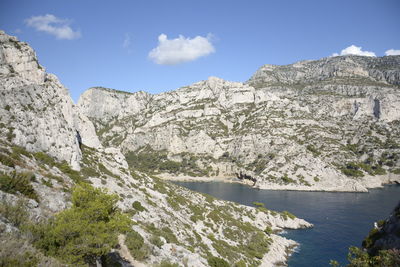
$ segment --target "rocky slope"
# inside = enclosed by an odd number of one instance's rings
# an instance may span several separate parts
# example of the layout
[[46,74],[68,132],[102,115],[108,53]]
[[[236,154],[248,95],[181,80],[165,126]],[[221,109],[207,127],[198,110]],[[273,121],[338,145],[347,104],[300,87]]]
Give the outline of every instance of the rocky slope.
[[[112,135],[116,129],[101,132],[100,124],[112,120],[116,113],[144,115],[142,110],[151,106],[136,106],[131,103],[136,100],[139,105],[152,102],[154,97],[142,92],[133,95],[102,89],[93,91],[92,99],[96,99],[96,94],[105,92],[115,96],[105,100],[104,106],[98,108],[99,119],[89,118],[81,110],[85,109],[84,105],[74,107],[66,88],[62,86],[54,75],[47,74],[39,64],[33,51],[27,44],[20,42],[15,38],[0,32],[0,137],[0,260],[25,260],[32,257],[42,266],[64,266],[55,259],[48,258],[33,246],[30,239],[20,228],[27,221],[33,223],[47,219],[70,205],[71,188],[77,183],[85,182],[97,187],[107,188],[109,192],[118,194],[120,198],[118,205],[121,210],[128,214],[134,223],[133,229],[143,238],[143,244],[134,251],[127,249],[124,236],[120,236],[120,249],[116,251],[122,258],[123,266],[142,266],[157,264],[165,260],[184,266],[207,266],[209,258],[213,256],[225,259],[230,264],[241,262],[250,265],[273,266],[285,262],[289,252],[297,243],[274,234],[285,228],[295,229],[309,227],[313,225],[286,212],[280,213],[268,210],[262,207],[254,208],[219,200],[163,181],[147,172],[146,165],[130,166],[120,148],[110,146],[115,138],[105,141],[104,136]],[[124,109],[114,109],[115,104],[130,98]],[[143,142],[155,137],[142,135]],[[145,156],[141,162],[150,162]],[[90,111],[92,107],[88,106],[85,110]],[[96,121],[96,129],[91,120]]]
[[[365,191],[369,188],[400,180],[400,87],[400,56],[374,58],[355,56],[341,56],[312,61],[305,61],[285,66],[264,65],[246,83],[230,82],[215,77],[169,92],[153,95],[144,92],[130,93],[99,87],[88,89],[78,100],[78,109],[93,122],[102,145],[118,147],[125,154],[130,165],[163,178],[174,179],[204,179],[233,178],[246,179],[259,188],[303,190],[352,191]],[[148,165],[143,159],[154,162]]]
[[399,203],[387,219],[378,222],[368,236],[363,242],[363,248],[367,249],[369,254],[375,256],[382,250],[397,250],[398,258],[400,260],[400,205],[400,201]]

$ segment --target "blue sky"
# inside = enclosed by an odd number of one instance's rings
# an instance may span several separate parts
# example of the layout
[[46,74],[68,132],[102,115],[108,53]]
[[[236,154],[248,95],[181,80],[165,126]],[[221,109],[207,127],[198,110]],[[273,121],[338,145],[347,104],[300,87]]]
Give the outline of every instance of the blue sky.
[[307,59],[316,59],[342,53],[362,53],[369,55],[384,56],[387,50],[394,49],[393,53],[398,53],[400,49],[400,0],[327,1],[321,0],[310,1],[224,0],[180,1],[170,0],[124,1],[74,0],[64,1],[0,0],[0,29],[30,44],[35,50],[42,65],[50,72],[56,74],[64,85],[69,88],[75,102],[81,93],[92,86],[102,86],[132,92],[140,90],[156,93],[172,90],[214,76],[233,81],[246,81],[262,64],[288,64]]

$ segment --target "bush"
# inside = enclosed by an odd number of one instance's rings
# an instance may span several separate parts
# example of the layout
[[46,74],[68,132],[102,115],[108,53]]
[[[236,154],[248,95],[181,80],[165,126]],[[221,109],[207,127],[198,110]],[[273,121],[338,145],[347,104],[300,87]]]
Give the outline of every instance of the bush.
[[161,248],[164,244],[160,237],[156,235],[153,235],[150,240],[150,244],[151,243],[159,248]]
[[315,157],[320,155],[321,153],[319,150],[312,145],[307,145],[307,150],[309,150]]
[[12,267],[16,266],[21,267],[27,267],[38,266],[39,262],[39,259],[34,254],[29,252],[25,252],[25,253],[17,255],[6,255],[8,256],[1,255],[0,260],[0,266],[8,267]]
[[273,231],[271,227],[269,226],[268,225],[264,231],[265,233],[269,235],[273,233]]
[[33,155],[38,162],[39,160],[39,162],[47,165],[51,167],[55,165],[55,160],[51,157],[45,153],[43,152],[37,152],[33,154]]
[[284,219],[285,220],[289,219],[287,218],[294,219],[297,217],[291,213],[287,211],[283,211],[281,214]]
[[73,170],[66,161],[61,162],[63,163],[58,163],[57,166],[58,169],[62,172],[70,177],[74,182],[78,183],[83,181],[84,180],[83,178],[78,171]]
[[[394,249],[390,250],[383,250],[379,251],[378,255],[374,256],[370,255],[366,252],[359,248],[355,247],[350,247],[349,252],[347,258],[350,263],[346,267],[363,267],[392,266],[400,266],[400,254],[399,250]],[[339,263],[336,261],[331,261],[331,266],[339,266]]]
[[[2,199],[0,203],[0,214],[10,222],[13,226],[18,227],[20,226],[27,221],[28,217],[27,205],[26,201],[22,199],[18,199],[15,203],[12,203],[4,199]],[[4,266],[2,265],[0,264],[0,266]]]
[[209,257],[207,260],[209,265],[211,266],[209,267],[228,267],[230,266],[228,262],[221,258],[217,257]]
[[14,168],[15,166],[15,164],[13,160],[8,156],[1,154],[0,155],[0,161],[3,165]]
[[132,203],[132,208],[133,208],[138,211],[139,211],[139,212],[147,210],[141,205],[142,204],[138,201],[136,201]]
[[357,177],[361,177],[364,176],[363,172],[358,169],[360,168],[356,162],[350,162],[345,165],[345,166],[341,168],[342,173],[346,175],[347,176]]
[[253,204],[254,206],[259,207],[264,207],[264,203],[259,202],[255,202],[254,200]]
[[175,263],[172,263],[167,260],[163,260],[160,264],[156,265],[156,267],[179,267],[179,264]]
[[109,196],[103,189],[94,188],[87,184],[82,184],[75,187],[72,194],[72,207],[61,212],[48,222],[36,225],[29,226],[33,237],[34,245],[48,255],[57,257],[66,262],[74,265],[91,264],[95,264],[103,256],[109,253],[111,249],[118,244],[118,234],[128,231],[132,223],[128,217],[120,212],[117,207],[118,196],[114,194]]
[[31,154],[23,148],[18,146],[13,146],[12,148],[12,152],[13,151],[11,155],[10,155],[13,159],[20,160],[22,154],[23,155],[27,157],[29,157]]
[[31,183],[35,178],[35,176],[31,173],[18,173],[14,171],[9,175],[4,173],[0,173],[0,190],[1,190],[8,193],[14,194],[18,192],[24,195],[29,198],[39,201],[38,195],[32,186]]
[[136,231],[130,230],[126,235],[125,243],[129,250],[132,256],[137,260],[141,261],[145,259],[148,256],[149,252],[148,247],[144,244],[144,240],[142,236],[138,233]]

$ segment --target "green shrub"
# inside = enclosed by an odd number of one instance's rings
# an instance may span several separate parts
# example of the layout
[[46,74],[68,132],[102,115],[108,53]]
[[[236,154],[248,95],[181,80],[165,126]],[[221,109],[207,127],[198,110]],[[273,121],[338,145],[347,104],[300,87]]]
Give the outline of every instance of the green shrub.
[[273,233],[273,231],[271,227],[269,226],[268,225],[264,231],[265,233],[269,235]]
[[374,171],[374,174],[379,175],[384,175],[386,174],[386,170],[382,168],[382,167],[378,165],[378,167],[377,165],[374,169],[373,167]]
[[20,160],[21,157],[19,156],[23,155],[27,157],[30,157],[31,155],[31,153],[30,153],[23,148],[18,146],[13,146],[12,148],[12,152],[13,151],[11,155],[10,155],[13,159]]
[[393,169],[391,172],[395,174],[400,174],[400,168],[396,168],[398,169]]
[[363,172],[359,170],[360,168],[358,164],[359,163],[353,162],[348,162],[344,167],[340,168],[341,172],[347,176],[356,177],[360,177],[364,176]]
[[164,244],[160,237],[156,235],[154,235],[150,238],[149,242],[150,240],[150,244],[151,243],[159,248],[161,248],[163,245]]
[[100,177],[100,175],[94,168],[88,167],[84,166],[86,167],[81,168],[81,172],[83,176],[88,177]]
[[125,243],[129,250],[132,256],[137,260],[141,261],[145,259],[148,256],[149,252],[148,247],[144,244],[144,240],[142,236],[138,233],[136,231],[130,230],[126,235]]
[[70,177],[74,182],[78,183],[83,181],[84,180],[83,178],[78,171],[73,170],[66,161],[61,162],[63,163],[58,163],[57,166],[58,169],[62,172]]
[[315,157],[320,155],[321,153],[319,150],[312,145],[307,145],[306,147]]
[[55,163],[56,163],[54,159],[45,153],[43,152],[37,152],[33,154],[33,155],[37,161],[38,161],[43,164],[45,164],[51,167],[55,165]]
[[374,245],[375,241],[381,237],[382,235],[382,234],[378,229],[374,228],[369,232],[369,235],[363,240],[362,245],[365,248],[370,248]]
[[296,181],[290,178],[289,178],[287,174],[285,174],[285,175],[281,177],[281,180],[286,184],[295,183]]
[[294,219],[297,217],[291,213],[287,211],[283,211],[281,214],[281,215],[284,219],[285,220],[289,219],[287,218]]
[[14,163],[13,159],[8,156],[1,154],[0,155],[0,161],[3,165],[14,168],[15,167],[15,163]]
[[8,193],[14,194],[18,192],[24,195],[29,198],[39,201],[38,196],[31,184],[31,183],[35,178],[34,174],[30,173],[18,173],[14,171],[9,175],[4,173],[0,173],[0,190],[4,191]]
[[114,194],[109,196],[103,189],[94,188],[87,184],[82,184],[75,187],[72,193],[72,207],[57,214],[49,222],[35,225],[30,225],[29,229],[31,232],[35,246],[46,254],[60,259],[75,266],[85,264],[93,264],[118,244],[118,234],[126,232],[130,229],[132,222],[128,217],[120,212],[116,205],[118,200],[118,196]]
[[264,207],[264,203],[259,202],[255,202],[254,200],[253,204],[254,206],[259,207]]
[[115,175],[110,171],[101,163],[98,164],[98,165],[100,172],[101,172],[110,176],[114,177]]
[[210,267],[228,267],[230,266],[228,262],[221,258],[217,257],[209,257],[207,260]]
[[[27,203],[26,201],[22,199],[18,199],[15,203],[11,203],[11,202],[4,199],[2,199],[0,203],[0,214],[10,222],[13,226],[18,227],[27,221],[28,219]],[[2,265],[0,264],[0,266],[4,266]]]
[[160,264],[156,265],[156,267],[179,267],[179,264],[175,263],[172,263],[167,260],[163,260]]
[[22,267],[27,267],[38,266],[39,262],[39,260],[36,255],[30,252],[25,252],[25,253],[17,255],[6,255],[8,256],[1,255],[0,260],[0,266],[9,267],[17,267],[15,266]]
[[132,208],[133,208],[138,211],[139,211],[139,212],[147,210],[141,205],[142,204],[138,201],[136,201],[132,203]]
[[[395,266],[400,266],[400,255],[398,250],[381,250],[375,255],[370,255],[365,251],[359,248],[355,247],[350,247],[349,252],[347,258],[350,263],[346,267],[376,267],[380,266],[384,267]],[[331,261],[330,265],[335,267],[340,266],[337,261]]]
[[244,260],[239,260],[241,261],[236,262],[234,266],[237,267],[247,267],[247,266]]

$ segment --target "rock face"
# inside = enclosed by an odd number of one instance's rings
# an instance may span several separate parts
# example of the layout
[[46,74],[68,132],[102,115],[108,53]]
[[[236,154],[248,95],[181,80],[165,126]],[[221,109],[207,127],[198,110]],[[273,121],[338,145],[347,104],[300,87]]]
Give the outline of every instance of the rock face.
[[40,66],[33,50],[26,43],[20,42],[14,37],[7,35],[0,30],[0,135],[17,145],[21,146],[32,152],[43,151],[60,160],[65,160],[78,170],[81,157],[76,135],[77,135],[74,118],[73,103],[67,89],[61,85],[56,76],[45,72],[44,68]]
[[369,254],[376,256],[380,250],[400,250],[400,202],[387,219],[379,222],[373,230],[371,230],[370,235],[365,239],[363,243],[363,247],[367,249]]
[[[125,155],[152,156],[155,161],[158,155],[158,165],[152,166],[161,177],[185,176],[230,177],[245,178],[255,182],[255,187],[276,189],[346,191],[366,191],[370,187],[375,187],[388,182],[399,181],[400,165],[399,157],[400,151],[400,56],[374,58],[355,56],[343,56],[311,61],[306,61],[284,66],[264,65],[246,83],[230,82],[214,77],[174,91],[153,95],[144,92],[130,93],[103,88],[90,88],[80,98],[78,104],[80,111],[92,121],[102,145],[119,147]],[[129,163],[139,166],[136,158]]]

